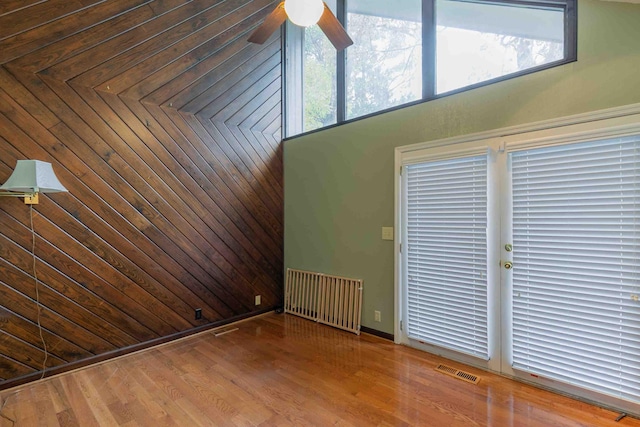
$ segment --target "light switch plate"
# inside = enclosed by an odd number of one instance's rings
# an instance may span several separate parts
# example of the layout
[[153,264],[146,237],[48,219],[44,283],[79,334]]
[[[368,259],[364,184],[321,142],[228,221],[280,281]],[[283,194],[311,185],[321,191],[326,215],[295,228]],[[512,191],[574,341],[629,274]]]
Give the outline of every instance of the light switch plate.
[[394,228],[392,227],[382,227],[382,239],[385,240],[394,240]]

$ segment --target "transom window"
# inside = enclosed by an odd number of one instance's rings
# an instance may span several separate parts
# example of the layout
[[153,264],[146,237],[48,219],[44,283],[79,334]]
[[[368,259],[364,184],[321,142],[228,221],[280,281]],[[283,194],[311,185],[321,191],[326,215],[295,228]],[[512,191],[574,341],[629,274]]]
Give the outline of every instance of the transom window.
[[411,103],[429,100],[460,91],[566,63],[576,59],[576,0],[535,0],[526,2],[515,0],[399,0],[391,2],[384,0],[331,0],[326,2],[336,14],[354,41],[354,45],[338,53],[317,26],[302,29],[289,24],[287,32],[287,137],[355,119]]

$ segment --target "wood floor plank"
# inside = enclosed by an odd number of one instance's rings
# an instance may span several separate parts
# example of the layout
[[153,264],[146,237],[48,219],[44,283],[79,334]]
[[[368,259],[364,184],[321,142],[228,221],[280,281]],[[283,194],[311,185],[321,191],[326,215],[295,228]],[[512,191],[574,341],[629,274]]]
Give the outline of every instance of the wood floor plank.
[[[237,324],[238,330],[221,336],[207,332],[139,353],[0,393],[0,402],[8,399],[2,413],[22,425],[83,426],[361,426],[514,427],[640,427],[640,420],[628,417],[616,422],[616,413],[470,367],[459,367],[482,377],[478,385],[469,384],[438,373],[433,369],[440,363],[456,363],[365,334],[358,336],[289,315],[269,314]],[[11,425],[5,418],[0,418],[0,427]]]
[[[59,383],[60,389],[66,396],[69,407],[73,411],[74,417],[79,423],[81,425],[99,425],[91,410],[90,405],[83,393],[82,386],[77,381],[77,376],[62,376]],[[79,374],[82,371],[78,371]]]

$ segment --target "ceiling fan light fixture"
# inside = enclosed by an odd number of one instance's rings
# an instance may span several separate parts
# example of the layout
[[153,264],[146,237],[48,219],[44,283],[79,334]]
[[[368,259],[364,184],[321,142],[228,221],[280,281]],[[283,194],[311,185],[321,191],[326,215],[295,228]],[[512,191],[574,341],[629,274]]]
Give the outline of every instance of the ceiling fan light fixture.
[[251,43],[264,44],[279,27],[289,19],[293,23],[299,26],[306,27],[313,25],[317,23],[319,27],[336,49],[340,51],[352,45],[353,41],[349,36],[340,22],[323,0],[282,0],[272,11],[258,27],[253,32],[247,41]]
[[324,11],[324,4],[322,0],[285,0],[284,4],[284,8],[291,22],[302,27],[307,27],[315,24],[318,22]]

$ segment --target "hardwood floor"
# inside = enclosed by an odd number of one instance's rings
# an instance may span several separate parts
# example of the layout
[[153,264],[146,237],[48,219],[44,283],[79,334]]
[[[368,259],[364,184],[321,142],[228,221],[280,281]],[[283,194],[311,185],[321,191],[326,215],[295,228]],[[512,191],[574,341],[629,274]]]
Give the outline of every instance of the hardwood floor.
[[447,362],[481,377],[479,385],[469,384],[434,371],[442,359],[365,334],[358,336],[288,315],[267,314],[226,328],[238,330],[217,336],[211,331],[139,353],[0,393],[2,412],[0,426],[234,426],[432,426],[436,427],[481,426],[575,427],[580,426],[640,426],[640,420],[628,418],[615,422],[617,414],[481,371]]

